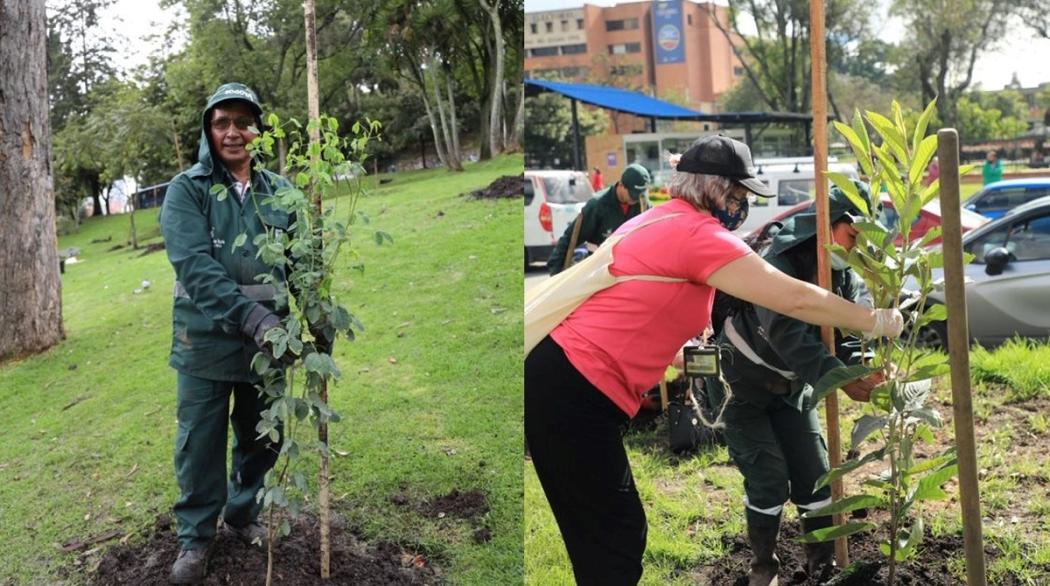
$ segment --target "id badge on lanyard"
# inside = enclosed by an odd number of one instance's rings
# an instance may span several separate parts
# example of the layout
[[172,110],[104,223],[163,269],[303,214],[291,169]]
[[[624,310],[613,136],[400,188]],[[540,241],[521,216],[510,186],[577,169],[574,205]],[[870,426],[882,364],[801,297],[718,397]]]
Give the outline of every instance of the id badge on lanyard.
[[692,378],[707,377],[718,377],[720,372],[718,353],[717,347],[711,346],[702,346],[687,346],[683,348],[684,362],[684,370],[686,375]]

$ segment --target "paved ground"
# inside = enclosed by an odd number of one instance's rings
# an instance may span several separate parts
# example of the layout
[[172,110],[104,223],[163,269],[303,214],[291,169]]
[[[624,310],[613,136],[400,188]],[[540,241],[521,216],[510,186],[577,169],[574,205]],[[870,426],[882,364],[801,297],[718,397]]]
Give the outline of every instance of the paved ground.
[[538,269],[539,265],[534,265],[534,267],[528,270],[525,275],[524,282],[524,290],[527,291],[533,286],[545,279],[548,278],[545,267]]

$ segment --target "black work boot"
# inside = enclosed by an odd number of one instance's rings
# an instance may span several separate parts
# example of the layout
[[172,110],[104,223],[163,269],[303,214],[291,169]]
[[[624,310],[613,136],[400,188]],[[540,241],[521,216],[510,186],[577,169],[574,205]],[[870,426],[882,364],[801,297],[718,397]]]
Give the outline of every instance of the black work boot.
[[770,527],[758,527],[749,524],[747,528],[748,537],[753,553],[750,570],[748,577],[748,586],[778,586],[778,580],[779,560],[775,553],[779,529],[778,525]]
[[197,584],[203,581],[206,575],[209,547],[197,549],[181,549],[172,567],[169,579],[170,584]]
[[[812,579],[816,579],[819,583],[830,579],[835,566],[834,551],[835,553],[834,541],[815,543],[805,543],[804,547],[807,563],[807,575]],[[803,533],[808,533],[812,531],[829,527],[833,525],[832,515],[812,518],[801,518],[801,525]]]
[[246,544],[251,545],[257,545],[261,547],[267,547],[268,541],[268,532],[266,527],[257,521],[254,521],[242,527],[237,527],[227,524],[226,527],[237,537]]

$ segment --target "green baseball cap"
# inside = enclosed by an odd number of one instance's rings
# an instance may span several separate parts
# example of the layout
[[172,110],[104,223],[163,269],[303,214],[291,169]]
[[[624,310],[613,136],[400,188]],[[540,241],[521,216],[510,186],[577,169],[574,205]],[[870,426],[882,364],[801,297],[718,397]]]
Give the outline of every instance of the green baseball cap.
[[650,186],[651,178],[647,169],[643,166],[636,163],[626,167],[621,177],[620,182],[628,191],[632,199],[639,199],[646,194]]
[[205,108],[206,113],[221,102],[236,100],[245,102],[249,104],[256,116],[261,122],[262,114],[262,109],[256,93],[247,86],[240,83],[228,83],[220,86],[216,91],[209,99]]

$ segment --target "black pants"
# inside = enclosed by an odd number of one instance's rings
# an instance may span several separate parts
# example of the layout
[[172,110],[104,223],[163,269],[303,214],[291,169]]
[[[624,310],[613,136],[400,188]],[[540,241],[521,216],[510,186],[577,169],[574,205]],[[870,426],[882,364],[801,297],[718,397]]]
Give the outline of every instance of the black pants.
[[622,428],[628,419],[625,413],[586,380],[571,364],[560,347],[548,337],[535,347],[525,360],[525,432],[535,469],[560,530],[570,558],[577,584],[611,586],[637,584],[642,574],[641,562],[646,540],[646,520],[622,442]]

